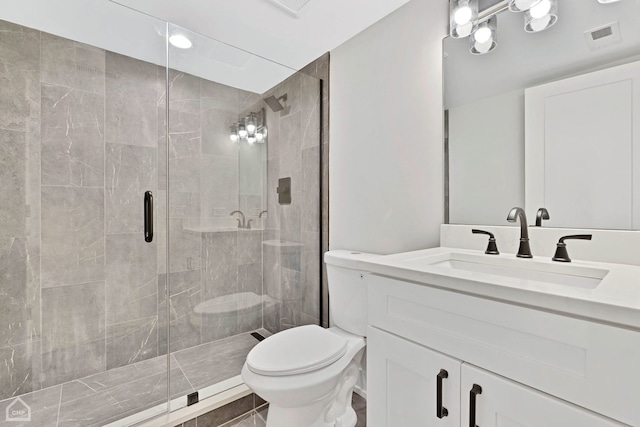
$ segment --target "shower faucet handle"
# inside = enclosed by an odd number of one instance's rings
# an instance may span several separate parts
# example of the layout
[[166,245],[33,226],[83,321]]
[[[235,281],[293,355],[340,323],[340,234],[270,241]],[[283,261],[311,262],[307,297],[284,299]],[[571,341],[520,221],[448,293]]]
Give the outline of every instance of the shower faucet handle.
[[493,233],[484,230],[476,229],[472,229],[472,233],[475,234],[479,234],[488,235],[489,237],[487,249],[485,250],[485,254],[495,255],[499,255],[499,253],[495,237]]

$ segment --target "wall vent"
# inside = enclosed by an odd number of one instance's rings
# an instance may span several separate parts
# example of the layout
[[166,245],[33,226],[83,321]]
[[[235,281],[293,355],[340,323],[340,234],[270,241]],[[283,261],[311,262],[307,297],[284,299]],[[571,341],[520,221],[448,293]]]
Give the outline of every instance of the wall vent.
[[620,43],[622,41],[618,22],[614,22],[600,27],[589,30],[584,33],[584,36],[590,50],[592,51],[616,44]]
[[284,10],[296,17],[298,17],[301,15],[303,8],[312,0],[269,0],[270,3],[275,4]]

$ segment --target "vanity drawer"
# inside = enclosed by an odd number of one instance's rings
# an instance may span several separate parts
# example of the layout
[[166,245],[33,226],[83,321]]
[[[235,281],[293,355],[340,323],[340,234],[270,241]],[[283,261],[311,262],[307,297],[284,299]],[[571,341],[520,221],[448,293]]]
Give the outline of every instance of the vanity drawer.
[[640,384],[640,332],[592,322],[529,308],[379,276],[371,275],[369,287],[369,324],[534,388],[633,426],[640,426],[639,388]]

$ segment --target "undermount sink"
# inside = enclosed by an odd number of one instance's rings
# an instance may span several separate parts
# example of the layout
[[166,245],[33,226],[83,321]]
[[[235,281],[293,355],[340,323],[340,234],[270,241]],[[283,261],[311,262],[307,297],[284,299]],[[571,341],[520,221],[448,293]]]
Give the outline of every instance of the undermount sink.
[[595,289],[608,273],[608,270],[597,268],[563,264],[553,264],[549,262],[537,262],[528,259],[506,258],[505,256],[495,257],[488,255],[478,255],[466,253],[449,252],[448,253],[405,260],[407,264],[415,267],[421,265],[446,269],[451,272],[471,272],[511,278],[542,283],[588,289]]

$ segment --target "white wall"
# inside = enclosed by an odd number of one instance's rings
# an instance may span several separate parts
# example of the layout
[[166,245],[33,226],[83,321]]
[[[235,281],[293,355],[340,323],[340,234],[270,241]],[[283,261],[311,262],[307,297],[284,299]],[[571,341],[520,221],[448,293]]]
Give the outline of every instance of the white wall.
[[446,35],[448,26],[448,2],[444,0],[412,0],[404,6],[331,52],[330,173],[330,249],[351,249],[385,254],[438,246],[440,226],[443,220],[443,189],[442,38]]
[[450,210],[450,224],[507,224],[506,217],[511,208],[515,206],[524,207],[525,200],[524,163],[525,140],[524,135],[524,90],[520,89],[449,109],[449,154]]

